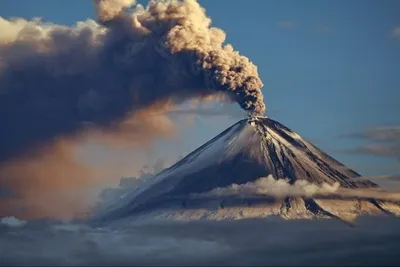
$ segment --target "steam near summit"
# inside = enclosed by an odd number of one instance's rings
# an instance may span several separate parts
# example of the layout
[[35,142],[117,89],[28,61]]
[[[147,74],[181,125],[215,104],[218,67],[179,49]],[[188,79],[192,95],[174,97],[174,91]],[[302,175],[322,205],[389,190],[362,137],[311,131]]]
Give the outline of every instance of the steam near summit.
[[[211,26],[211,20],[196,0],[174,1],[150,1],[146,8],[130,0],[97,0],[93,3],[97,13],[97,21],[90,20],[78,23],[73,27],[57,25],[39,20],[12,19],[8,20],[0,17],[0,26],[2,30],[0,37],[0,121],[2,128],[0,135],[0,163],[5,171],[0,176],[0,184],[15,189],[23,184],[28,187],[14,170],[21,169],[21,160],[31,167],[30,158],[44,153],[63,154],[58,158],[70,157],[71,153],[59,148],[59,142],[79,140],[85,133],[100,131],[120,141],[126,137],[138,143],[170,133],[173,127],[167,117],[146,116],[155,111],[166,111],[186,100],[219,97],[223,96],[226,100],[235,101],[246,111],[252,114],[264,114],[265,110],[261,89],[263,85],[259,77],[256,66],[246,57],[241,55],[229,44],[224,44],[226,35],[223,30]],[[48,164],[39,160],[35,165]],[[41,173],[41,180],[46,180]]]

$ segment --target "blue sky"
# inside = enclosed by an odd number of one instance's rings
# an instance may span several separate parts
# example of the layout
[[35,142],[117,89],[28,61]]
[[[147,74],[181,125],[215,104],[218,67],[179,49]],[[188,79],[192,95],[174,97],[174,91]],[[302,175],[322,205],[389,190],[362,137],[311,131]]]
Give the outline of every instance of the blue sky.
[[[364,132],[372,127],[400,125],[400,27],[400,1],[254,1],[203,0],[199,2],[205,7],[215,26],[222,28],[227,34],[227,41],[256,64],[264,84],[263,92],[267,108],[267,115],[283,123],[339,160],[362,174],[400,174],[400,165],[398,156],[384,157],[363,153],[351,153],[347,150],[368,145],[369,138],[349,138],[342,135]],[[142,152],[132,151],[112,151],[93,145],[88,146],[80,151],[81,157],[95,162],[114,161],[116,165],[126,169],[126,173],[133,172],[131,159],[137,157],[137,153],[146,156],[137,161],[139,165],[145,162],[151,164],[160,156],[171,160],[182,154],[186,154],[235,122],[239,118],[215,117],[196,117],[192,124],[183,124],[180,134],[176,139],[168,142],[157,142],[155,147]],[[58,0],[0,0],[0,15],[6,18],[15,17],[41,17],[46,21],[71,25],[78,21],[94,17],[94,10],[91,1],[81,0],[62,1]]]

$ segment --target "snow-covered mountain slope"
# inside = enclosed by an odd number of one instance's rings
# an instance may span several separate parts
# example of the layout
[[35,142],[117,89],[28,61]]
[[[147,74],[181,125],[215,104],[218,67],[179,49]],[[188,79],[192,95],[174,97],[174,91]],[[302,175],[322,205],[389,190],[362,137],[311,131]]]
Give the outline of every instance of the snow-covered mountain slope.
[[[361,176],[348,168],[319,149],[277,121],[264,117],[254,117],[242,120],[227,129],[220,134],[197,149],[169,168],[163,171],[123,198],[98,214],[96,220],[112,220],[140,214],[149,213],[162,209],[168,210],[167,215],[177,214],[170,209],[179,210],[187,217],[188,212],[196,217],[206,217],[210,209],[225,209],[207,217],[221,216],[221,212],[226,215],[229,211],[233,214],[246,214],[250,213],[257,217],[263,214],[279,215],[290,218],[317,216],[335,217],[334,211],[329,212],[330,207],[339,206],[334,209],[347,210],[350,214],[374,213],[371,211],[390,211],[377,201],[365,198],[349,200],[345,204],[337,200],[313,200],[306,196],[302,198],[289,196],[283,200],[264,196],[254,201],[253,196],[232,196],[206,197],[198,198],[192,196],[206,193],[219,188],[229,187],[233,184],[239,185],[254,182],[260,178],[270,175],[276,179],[282,179],[287,178],[289,184],[294,184],[298,181],[304,180],[317,186],[332,186],[336,184],[343,188],[349,189],[362,188],[378,188],[376,184],[367,180],[353,179]],[[234,203],[229,207],[221,207],[222,202]],[[195,209],[188,207],[188,203],[197,203]],[[253,208],[259,212],[250,212]]]

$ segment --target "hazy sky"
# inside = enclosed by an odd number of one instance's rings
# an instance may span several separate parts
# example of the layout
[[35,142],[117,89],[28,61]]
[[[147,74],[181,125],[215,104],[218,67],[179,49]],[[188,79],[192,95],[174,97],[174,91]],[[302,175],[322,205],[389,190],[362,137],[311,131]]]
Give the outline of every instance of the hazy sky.
[[[227,41],[256,64],[264,84],[263,89],[268,116],[281,122],[345,164],[366,175],[377,174],[400,174],[400,92],[400,1],[389,1],[255,1],[201,0],[201,4],[205,7],[215,26],[222,28],[227,34]],[[90,145],[80,151],[80,157],[88,161],[100,163],[105,167],[113,166],[120,169],[122,174],[128,174],[144,163],[153,164],[159,156],[171,160],[191,151],[226,128],[240,118],[235,111],[236,117],[218,116],[196,116],[191,124],[180,115],[182,129],[178,138],[168,142],[159,142],[152,148],[142,152],[125,150],[111,151],[96,145]],[[37,16],[54,23],[71,25],[78,21],[94,17],[94,10],[91,1],[81,0],[0,0],[0,16],[33,18]],[[377,145],[371,146],[373,141],[378,141]],[[235,103],[233,111],[239,110]],[[137,158],[137,163],[131,162]]]

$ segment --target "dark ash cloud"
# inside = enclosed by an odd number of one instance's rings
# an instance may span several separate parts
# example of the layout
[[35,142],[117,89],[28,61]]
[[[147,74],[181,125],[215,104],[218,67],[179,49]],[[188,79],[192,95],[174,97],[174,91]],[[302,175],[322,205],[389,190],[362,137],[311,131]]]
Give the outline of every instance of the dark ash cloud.
[[[87,129],[116,130],[122,121],[144,110],[165,110],[188,99],[208,97],[221,93],[240,104],[248,112],[264,113],[265,108],[261,91],[262,83],[258,75],[256,66],[247,58],[242,56],[229,45],[224,45],[226,34],[220,29],[211,27],[211,20],[207,17],[204,9],[195,0],[150,2],[146,8],[135,6],[132,12],[122,12],[134,1],[116,0],[95,1],[98,14],[98,22],[93,21],[79,22],[74,28],[44,23],[39,21],[13,20],[0,19],[1,26],[9,33],[0,39],[0,123],[4,126],[0,136],[1,148],[0,160],[8,159],[36,146],[55,141],[59,136],[74,136]],[[140,120],[147,120],[146,116],[141,116]]]
[[290,265],[337,266],[398,266],[400,262],[398,251],[400,239],[400,222],[398,218],[382,217],[363,217],[358,220],[355,228],[333,220],[320,220],[310,221],[306,220],[286,221],[275,218],[264,220],[216,221],[179,222],[151,222],[139,225],[120,225],[111,227],[93,228],[86,225],[48,221],[34,221],[22,224],[15,220],[6,220],[0,224],[0,259],[1,265],[13,266],[17,265],[32,266],[44,265],[67,266],[128,266],[141,265],[172,266],[197,265],[216,266],[220,265],[239,266],[286,266]]
[[175,109],[167,112],[167,114],[171,115],[172,117],[177,116],[192,116],[213,117],[227,117],[237,119],[242,119],[248,117],[245,113],[238,110],[234,110],[227,107],[217,108],[203,108],[198,108]]
[[[263,85],[255,65],[246,57],[241,55],[230,45],[225,43],[226,35],[224,31],[211,25],[211,20],[196,0],[174,1],[150,1],[146,8],[130,0],[94,0],[97,16],[96,21],[88,20],[71,27],[44,22],[37,19],[30,21],[21,18],[11,19],[0,18],[0,127],[0,188],[10,188],[19,200],[0,204],[0,215],[14,215],[15,205],[22,206],[33,216],[58,216],[63,210],[65,216],[72,216],[80,208],[75,195],[73,201],[58,198],[66,188],[75,193],[87,182],[94,180],[93,170],[76,161],[74,147],[88,138],[96,138],[113,145],[130,144],[143,145],[158,139],[171,137],[176,130],[170,116],[162,114],[191,99],[225,98],[238,103],[247,112],[263,114],[265,110],[261,89]],[[50,195],[54,196],[37,201],[37,196]],[[72,201],[73,207],[59,208]]]

